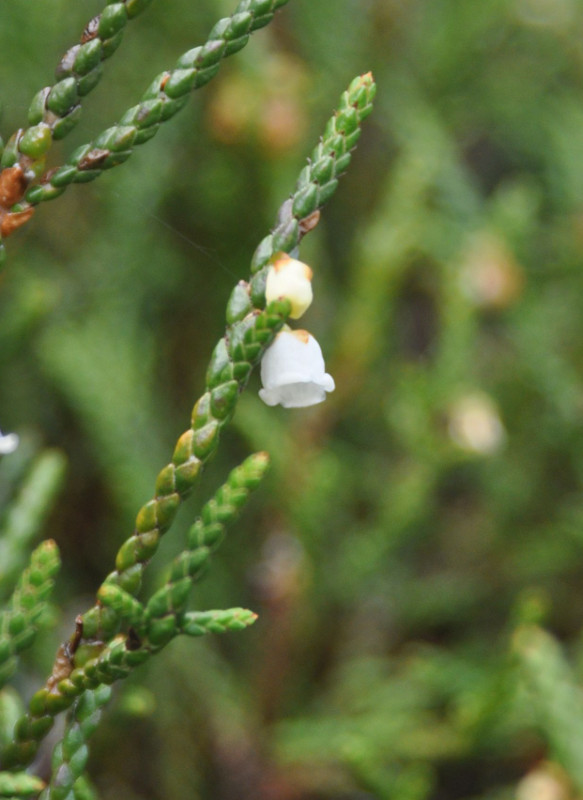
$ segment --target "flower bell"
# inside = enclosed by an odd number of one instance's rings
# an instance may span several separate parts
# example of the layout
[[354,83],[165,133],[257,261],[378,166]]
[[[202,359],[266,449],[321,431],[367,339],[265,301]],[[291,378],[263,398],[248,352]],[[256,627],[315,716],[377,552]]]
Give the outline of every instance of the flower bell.
[[313,295],[311,282],[313,274],[311,268],[302,262],[292,258],[287,254],[282,252],[277,255],[267,274],[265,291],[266,303],[282,298],[289,299],[291,306],[290,318],[297,319],[301,317],[312,303]]
[[13,433],[3,435],[0,430],[0,455],[5,455],[13,452],[18,446],[19,442],[19,438],[17,434]]
[[285,408],[304,407],[317,404],[324,401],[327,392],[333,391],[335,387],[334,379],[325,372],[325,365],[321,349],[316,339],[307,332],[302,330],[294,331],[285,328],[275,338],[271,346],[266,350],[261,363],[261,378],[263,387],[259,392],[260,398],[269,406],[280,404]]

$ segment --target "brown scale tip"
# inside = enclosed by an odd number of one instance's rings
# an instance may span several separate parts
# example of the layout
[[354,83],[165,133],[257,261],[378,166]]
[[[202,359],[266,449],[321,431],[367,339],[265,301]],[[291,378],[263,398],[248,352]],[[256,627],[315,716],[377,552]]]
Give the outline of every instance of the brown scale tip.
[[79,162],[77,166],[80,171],[95,169],[101,167],[106,158],[110,155],[110,150],[98,148],[94,148],[86,154]]
[[317,209],[306,217],[302,218],[299,222],[299,229],[302,236],[314,229],[318,225],[320,218],[320,213],[319,209]]
[[91,19],[84,30],[81,37],[81,44],[85,44],[87,42],[93,40],[97,36],[99,24],[101,18],[101,14]]
[[10,213],[3,217],[0,210],[0,234],[3,238],[7,237],[24,224],[31,218],[35,210],[32,206],[19,212]]
[[16,203],[21,200],[27,186],[27,182],[21,167],[17,165],[0,171],[0,207],[7,210]]

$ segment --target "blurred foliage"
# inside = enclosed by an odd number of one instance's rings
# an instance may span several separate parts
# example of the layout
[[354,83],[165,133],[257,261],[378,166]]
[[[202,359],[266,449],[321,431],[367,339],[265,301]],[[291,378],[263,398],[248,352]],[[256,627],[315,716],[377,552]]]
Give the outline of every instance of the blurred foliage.
[[[372,69],[380,90],[351,169],[300,254],[314,268],[316,300],[304,323],[320,339],[338,389],[323,406],[293,413],[264,407],[250,387],[214,463],[148,573],[152,587],[166,579],[156,566],[178,551],[184,530],[207,495],[251,448],[270,450],[275,468],[196,592],[200,608],[247,604],[261,615],[253,630],[210,642],[178,641],[130,680],[96,736],[90,770],[103,799],[162,800],[171,797],[258,800],[569,799],[582,793],[583,711],[577,681],[583,670],[583,313],[583,8],[574,0],[294,0],[164,129],[127,164],[39,209],[32,222],[8,241],[9,260],[0,283],[0,425],[19,432],[27,449],[2,461],[0,496],[6,503],[38,450],[57,447],[68,459],[66,486],[43,532],[59,541],[64,567],[57,597],[65,607],[62,625],[40,642],[21,686],[38,679],[113,560],[200,392],[208,356],[223,327],[223,310],[233,282],[247,275],[249,260],[343,86],[356,74]],[[154,75],[203,38],[217,16],[232,8],[225,0],[176,1],[153,6],[128,28],[121,48],[86,104],[79,128],[51,154],[55,163],[134,103]],[[96,0],[3,0],[0,10],[0,78],[4,135],[21,125],[31,94],[51,81],[51,67],[100,7]]]

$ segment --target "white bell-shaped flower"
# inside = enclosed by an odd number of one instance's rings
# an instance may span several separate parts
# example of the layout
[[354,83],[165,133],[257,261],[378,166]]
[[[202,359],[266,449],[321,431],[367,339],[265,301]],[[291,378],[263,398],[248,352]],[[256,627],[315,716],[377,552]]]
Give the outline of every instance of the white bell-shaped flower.
[[5,455],[13,452],[18,446],[19,442],[19,438],[17,434],[13,433],[3,435],[0,430],[0,455]]
[[261,378],[263,387],[259,392],[260,398],[269,406],[280,404],[285,408],[304,407],[317,404],[324,400],[327,392],[333,391],[335,387],[334,379],[325,372],[325,365],[321,349],[315,338],[303,330],[294,331],[287,329],[280,332],[266,351],[261,361]]
[[267,303],[283,298],[289,300],[291,304],[290,318],[297,319],[303,315],[312,302],[313,298],[313,293],[311,284],[313,273],[310,267],[302,262],[292,258],[287,254],[282,252],[277,255],[267,274],[265,291],[265,295]]

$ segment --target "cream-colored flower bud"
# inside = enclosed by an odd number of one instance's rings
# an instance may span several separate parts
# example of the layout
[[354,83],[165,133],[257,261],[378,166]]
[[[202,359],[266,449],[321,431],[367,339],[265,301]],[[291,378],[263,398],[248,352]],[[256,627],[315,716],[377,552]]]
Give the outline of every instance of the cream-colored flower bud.
[[299,319],[305,312],[312,302],[313,296],[311,282],[313,273],[309,266],[300,261],[292,258],[287,253],[280,253],[276,257],[272,265],[268,271],[265,292],[267,303],[283,298],[289,300],[291,304],[290,318]]

